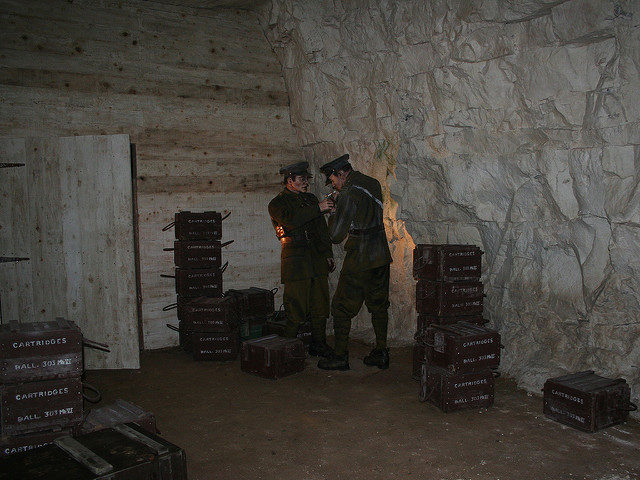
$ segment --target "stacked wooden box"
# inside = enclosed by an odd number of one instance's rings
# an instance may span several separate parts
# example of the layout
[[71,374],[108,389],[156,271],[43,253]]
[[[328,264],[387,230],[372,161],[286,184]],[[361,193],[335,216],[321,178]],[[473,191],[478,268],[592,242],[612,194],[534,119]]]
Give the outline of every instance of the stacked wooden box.
[[232,242],[221,243],[222,233],[222,221],[227,217],[218,212],[210,211],[197,213],[186,211],[175,213],[175,240],[173,250],[174,254],[175,272],[175,285],[177,296],[177,307],[179,323],[180,346],[197,360],[234,360],[239,352],[239,305],[232,299],[223,298],[223,283],[222,276],[227,264],[222,265],[221,249]]
[[413,376],[421,381],[421,400],[434,403],[445,412],[465,408],[490,406],[493,402],[494,375],[492,369],[498,367],[500,352],[500,338],[498,333],[483,327],[487,322],[483,317],[483,287],[480,281],[482,251],[475,245],[450,245],[422,244],[414,248],[413,274],[416,281],[416,309],[418,313],[414,357]]
[[2,383],[0,387],[0,457],[26,451],[51,442],[58,437],[69,435],[72,429],[81,423],[83,415],[83,402],[81,377],[83,370],[82,332],[74,322],[59,318],[53,321],[28,323],[11,322],[0,326],[0,376]]
[[257,287],[252,287],[244,289],[231,289],[225,292],[225,297],[235,299],[239,306],[240,339],[243,341],[258,338],[262,336],[266,324],[273,320],[275,303],[274,296],[277,291],[277,288],[270,290]]

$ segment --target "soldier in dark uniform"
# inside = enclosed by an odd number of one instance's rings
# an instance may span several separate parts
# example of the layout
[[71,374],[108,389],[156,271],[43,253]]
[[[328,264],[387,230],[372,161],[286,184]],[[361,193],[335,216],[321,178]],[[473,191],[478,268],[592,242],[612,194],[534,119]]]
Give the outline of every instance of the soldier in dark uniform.
[[283,175],[285,188],[269,203],[268,210],[277,236],[281,242],[281,281],[284,285],[283,301],[287,319],[285,337],[294,338],[297,334],[300,323],[310,319],[312,327],[312,339],[309,349],[310,355],[327,357],[332,355],[333,351],[326,342],[326,322],[329,312],[328,274],[335,269],[331,243],[322,210],[328,211],[333,205],[333,201],[326,199],[319,203],[317,196],[307,192],[309,184],[308,162],[301,162],[281,168],[279,173]]
[[328,222],[329,234],[333,243],[340,243],[349,235],[344,246],[346,254],[336,291],[332,301],[331,312],[333,317],[335,337],[335,353],[331,358],[320,359],[318,367],[330,370],[349,370],[348,351],[348,341],[352,318],[356,316],[364,302],[370,312],[376,339],[376,346],[364,360],[364,364],[385,369],[389,367],[389,352],[387,345],[390,264],[392,260],[383,223],[383,207],[381,186],[377,180],[352,169],[348,160],[350,155],[346,154],[319,168],[333,188],[339,192]]

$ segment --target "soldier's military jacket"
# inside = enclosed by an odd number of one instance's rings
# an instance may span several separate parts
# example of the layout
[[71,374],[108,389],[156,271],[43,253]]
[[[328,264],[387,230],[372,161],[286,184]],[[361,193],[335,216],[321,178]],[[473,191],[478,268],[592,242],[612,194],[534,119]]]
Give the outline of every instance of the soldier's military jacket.
[[341,243],[348,234],[349,236],[344,246],[346,254],[341,273],[354,273],[382,266],[392,262],[391,256],[383,224],[383,214],[382,193],[380,183],[375,179],[353,169],[348,177],[336,200],[336,211],[329,218],[328,226],[331,239],[333,243]]
[[327,258],[333,258],[331,241],[329,237],[326,222],[318,206],[318,200],[316,196],[310,193],[295,193],[285,188],[269,203],[268,208],[276,234],[279,238],[283,236],[281,256],[281,279],[282,283],[295,280],[328,275]]

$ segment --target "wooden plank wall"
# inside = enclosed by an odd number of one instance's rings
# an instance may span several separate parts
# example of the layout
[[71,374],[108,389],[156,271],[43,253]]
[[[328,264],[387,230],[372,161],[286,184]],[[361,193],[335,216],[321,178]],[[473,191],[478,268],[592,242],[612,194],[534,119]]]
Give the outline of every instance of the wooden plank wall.
[[110,345],[111,353],[85,349],[85,367],[90,368],[139,368],[139,360],[136,308],[130,145],[128,135],[48,138],[0,139],[0,158],[5,158],[12,163],[24,163],[23,167],[0,169],[0,233],[0,251],[4,256],[28,257],[29,261],[0,264],[0,287],[3,320],[46,321],[59,316],[77,322],[86,337]]
[[279,64],[264,37],[254,14],[245,10],[194,8],[156,1],[0,0],[0,136],[22,137],[127,133],[136,145],[144,341],[145,348],[156,348],[176,344],[176,337],[164,324],[175,321],[175,312],[162,312],[161,307],[174,299],[172,281],[158,276],[172,271],[172,256],[161,249],[172,244],[172,231],[162,232],[161,227],[170,222],[175,211],[212,209],[233,211],[225,223],[225,239],[237,240],[225,250],[230,266],[224,277],[224,287],[279,286],[279,251],[265,207],[279,189],[278,167],[302,159],[290,122],[287,96]]

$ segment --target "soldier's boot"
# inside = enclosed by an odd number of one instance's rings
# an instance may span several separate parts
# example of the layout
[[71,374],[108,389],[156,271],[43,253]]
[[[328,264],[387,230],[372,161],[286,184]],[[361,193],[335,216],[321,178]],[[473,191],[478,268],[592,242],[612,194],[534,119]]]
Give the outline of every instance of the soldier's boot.
[[363,360],[364,364],[368,366],[376,366],[380,369],[388,369],[390,360],[389,357],[389,349],[384,347],[384,349],[376,347],[371,351],[369,355],[365,356]]
[[348,357],[349,357],[348,352],[343,353],[345,354],[339,356],[334,353],[329,357],[320,359],[317,366],[321,369],[328,370],[338,370],[345,371],[350,369]]
[[311,317],[312,335],[311,342],[309,346],[309,356],[329,358],[334,354],[334,350],[326,343],[326,318],[320,317]]
[[389,369],[389,350],[387,344],[388,310],[385,308],[378,310],[374,310],[372,313],[372,323],[376,339],[376,347],[363,360],[364,364],[370,366],[376,366],[381,369]]
[[335,353],[328,358],[321,359],[318,363],[319,368],[327,370],[350,370],[348,350],[347,351],[351,319],[349,318],[334,317],[335,349]]

